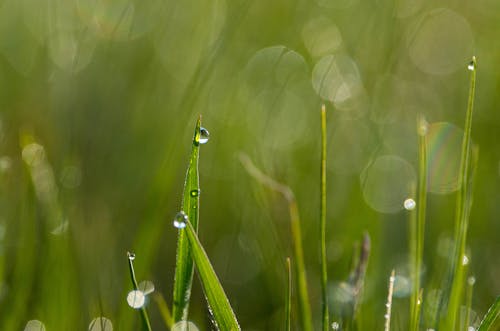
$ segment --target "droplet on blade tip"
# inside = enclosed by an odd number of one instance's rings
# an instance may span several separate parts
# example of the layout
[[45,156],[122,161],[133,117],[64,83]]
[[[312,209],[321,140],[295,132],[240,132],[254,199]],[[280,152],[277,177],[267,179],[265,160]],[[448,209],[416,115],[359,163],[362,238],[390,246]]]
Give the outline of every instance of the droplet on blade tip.
[[135,253],[131,252],[127,252],[127,257],[128,255],[129,260],[133,261],[135,258]]
[[205,144],[209,141],[210,135],[209,131],[203,127],[200,127],[200,131],[199,142],[201,144]]

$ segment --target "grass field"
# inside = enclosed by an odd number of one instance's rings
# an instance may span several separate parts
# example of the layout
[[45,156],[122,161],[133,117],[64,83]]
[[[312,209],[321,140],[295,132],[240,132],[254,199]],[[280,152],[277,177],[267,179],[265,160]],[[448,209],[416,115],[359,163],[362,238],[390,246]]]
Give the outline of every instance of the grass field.
[[479,330],[497,330],[500,287],[500,111],[500,4],[493,0],[435,2],[420,0],[253,1],[69,0],[0,0],[0,330],[182,330],[175,322],[186,319],[202,331],[218,327],[222,330],[357,330],[477,330],[489,308],[493,306]]

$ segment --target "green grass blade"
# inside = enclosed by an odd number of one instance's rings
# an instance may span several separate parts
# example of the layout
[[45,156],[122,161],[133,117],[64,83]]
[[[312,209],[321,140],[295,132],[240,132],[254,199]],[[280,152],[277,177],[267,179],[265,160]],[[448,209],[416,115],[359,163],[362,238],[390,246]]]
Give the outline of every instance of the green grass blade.
[[395,275],[395,270],[392,270],[390,278],[389,277],[388,293],[386,305],[386,313],[384,316],[385,321],[384,326],[384,331],[390,331],[391,316],[392,306],[393,293],[394,289]]
[[173,324],[173,319],[170,311],[164,298],[162,294],[156,291],[153,295],[153,300],[156,302],[158,309],[167,329],[171,329],[174,323]]
[[193,226],[188,220],[184,229],[191,248],[192,257],[196,266],[207,301],[213,318],[216,324],[217,330],[226,330],[231,331],[240,330],[240,327],[226,295],[204,249],[201,244]]
[[[187,320],[191,288],[193,276],[194,268],[189,245],[184,229],[180,229],[178,236],[175,276],[174,283],[172,313],[174,323],[183,320]],[[192,149],[186,176],[181,209],[188,217],[195,231],[198,229],[199,190],[198,165],[200,139],[201,119],[200,115],[196,124],[192,145]]]
[[494,324],[500,314],[500,296],[498,296],[495,301],[489,309],[488,311],[481,322],[481,323],[477,331],[489,331],[489,330],[493,331]]
[[[411,301],[410,320],[410,330],[414,331],[418,329],[420,307],[419,306],[420,299],[422,264],[424,247],[425,225],[427,197],[427,140],[426,136],[428,127],[426,120],[422,115],[418,115],[417,126],[419,153],[419,171],[417,200],[416,211],[412,212],[410,225],[411,227],[411,237],[410,242],[412,246],[410,250],[411,251],[413,266],[413,284]],[[416,221],[414,218],[416,212]]]
[[321,184],[320,201],[320,236],[321,268],[322,303],[322,321],[323,331],[329,331],[329,316],[328,307],[327,284],[328,279],[327,272],[326,242],[326,156],[327,152],[326,135],[326,108],[323,104],[321,111],[321,159],[320,180]]
[[285,303],[285,331],[290,331],[291,329],[291,298],[292,288],[291,267],[291,262],[289,256],[286,260],[287,282],[286,292]]
[[293,243],[295,266],[296,280],[297,278],[299,312],[301,324],[301,330],[308,331],[312,330],[312,321],[307,284],[307,280],[302,243],[302,238],[299,213],[295,197],[291,189],[287,186],[276,181],[263,173],[255,166],[247,155],[241,153],[240,160],[248,173],[258,181],[264,185],[282,194],[288,203],[290,216],[291,231]]
[[[135,259],[135,255],[131,253],[127,252],[127,256],[129,269],[131,280],[134,290],[138,291],[138,286],[133,265],[133,260]],[[148,314],[144,304],[142,305],[140,309],[141,317],[143,324],[143,329],[148,331],[152,331],[151,327]]]
[[461,184],[457,196],[455,218],[455,243],[453,261],[453,271],[452,275],[453,279],[449,296],[447,315],[444,321],[444,330],[454,330],[458,319],[460,306],[462,301],[464,284],[464,265],[462,262],[465,254],[468,223],[469,206],[467,206],[471,196],[469,191],[472,187],[469,184],[471,149],[471,138],[472,118],[475,92],[476,72],[476,60],[474,56],[468,67],[470,71],[470,85],[464,130],[464,134],[462,142],[460,170],[460,176]]

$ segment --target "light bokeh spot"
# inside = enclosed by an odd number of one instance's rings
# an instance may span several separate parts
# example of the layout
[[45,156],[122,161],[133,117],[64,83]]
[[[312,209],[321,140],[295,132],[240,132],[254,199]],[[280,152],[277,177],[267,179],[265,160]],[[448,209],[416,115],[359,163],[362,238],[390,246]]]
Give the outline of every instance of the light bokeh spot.
[[364,169],[360,177],[363,194],[366,203],[375,210],[382,213],[395,213],[403,209],[403,202],[407,197],[411,195],[411,187],[416,181],[416,174],[412,165],[400,157],[395,155],[384,155],[376,159]]
[[323,17],[320,17],[309,20],[304,26],[301,33],[303,42],[312,58],[318,58],[337,51],[342,45],[342,36],[337,26],[327,18]]
[[145,296],[143,292],[139,290],[133,290],[128,293],[127,298],[127,302],[129,306],[135,309],[139,309],[143,307],[145,303]]
[[425,73],[441,75],[453,73],[455,71],[464,67],[464,64],[468,62],[473,52],[474,40],[471,28],[469,24],[465,18],[456,12],[446,8],[438,8],[425,13],[415,25],[410,28],[408,35],[407,43],[409,55],[414,64]]
[[336,107],[341,110],[349,109],[353,100],[361,97],[364,93],[364,89],[359,70],[356,63],[350,57],[345,54],[340,53],[333,55],[328,55],[321,58],[314,67],[312,74],[312,85],[317,94],[324,99],[333,102]]
[[88,331],[113,331],[113,327],[112,322],[108,319],[104,317],[97,317],[92,320],[90,324],[89,323]]
[[138,285],[138,290],[140,290],[145,295],[147,295],[155,291],[155,286],[153,282],[148,280],[143,280],[145,281],[141,281]]
[[24,331],[46,331],[45,325],[40,321],[38,320],[32,320],[28,321],[24,329]]
[[172,326],[171,331],[199,331],[199,329],[193,322],[189,321],[181,321],[176,323]]

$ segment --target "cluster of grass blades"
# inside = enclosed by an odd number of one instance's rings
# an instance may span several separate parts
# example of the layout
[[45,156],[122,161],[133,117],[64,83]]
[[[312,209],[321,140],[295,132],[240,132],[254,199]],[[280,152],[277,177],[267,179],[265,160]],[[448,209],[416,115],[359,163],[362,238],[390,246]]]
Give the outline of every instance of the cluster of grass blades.
[[[199,186],[198,165],[200,145],[208,141],[208,132],[201,126],[201,116],[196,123],[180,212],[175,216],[174,225],[179,230],[172,307],[171,313],[161,294],[154,296],[167,327],[177,330],[189,330],[188,317],[192,281],[195,267],[198,273],[214,326],[219,330],[240,330],[239,323],[220,282],[197,235],[199,208]],[[460,306],[466,301],[467,308],[471,305],[473,281],[465,284],[466,270],[463,261],[465,254],[466,240],[471,201],[471,189],[477,155],[471,147],[471,129],[476,73],[476,61],[474,57],[468,68],[471,72],[469,98],[463,139],[460,172],[462,184],[457,194],[457,203],[455,221],[455,243],[453,261],[434,323],[429,330],[458,331]],[[345,284],[351,289],[352,297],[346,316],[331,324],[327,291],[328,284],[326,246],[326,109],[324,105],[321,110],[321,144],[319,238],[321,278],[321,330],[367,330],[383,322],[385,331],[391,330],[391,315],[396,277],[394,269],[390,275],[384,319],[372,325],[362,325],[357,321],[370,249],[370,236],[366,233],[363,237],[358,253],[354,252],[351,272]],[[258,169],[247,155],[241,153],[240,161],[248,173],[260,184],[281,194],[288,204],[293,252],[292,258],[286,258],[286,292],[284,306],[283,328],[290,331],[292,324],[292,292],[297,291],[298,319],[300,330],[314,330],[302,243],[301,226],[298,205],[293,192],[287,185],[278,182]],[[413,331],[421,330],[422,324],[421,317],[424,286],[420,278],[422,274],[427,193],[427,178],[426,143],[427,123],[420,115],[417,120],[417,130],[419,134],[419,179],[415,188],[416,202],[412,200],[409,225],[410,243],[409,247],[412,276],[412,292],[410,300],[408,330]],[[500,312],[500,298],[497,299],[483,318],[478,331],[494,330],[496,320]],[[151,327],[146,309],[141,305],[140,310],[144,330],[151,331]],[[129,254],[129,267],[133,288],[137,291],[138,287],[133,266],[133,256]],[[469,317],[465,317],[467,331]]]

